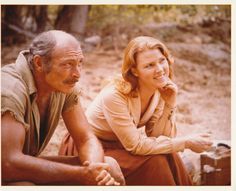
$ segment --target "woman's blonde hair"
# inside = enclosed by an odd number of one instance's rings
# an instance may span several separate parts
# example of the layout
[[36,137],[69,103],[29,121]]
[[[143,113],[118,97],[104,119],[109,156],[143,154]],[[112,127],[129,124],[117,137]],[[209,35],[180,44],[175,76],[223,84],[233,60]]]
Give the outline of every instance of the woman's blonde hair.
[[122,78],[116,79],[115,80],[115,85],[118,90],[123,93],[129,95],[133,97],[137,97],[138,78],[132,73],[131,69],[137,67],[136,58],[138,53],[143,51],[147,49],[159,49],[161,52],[166,58],[168,62],[169,66],[169,78],[173,80],[173,70],[172,65],[174,61],[166,46],[163,43],[156,39],[152,37],[144,36],[139,36],[130,41],[127,46],[124,52],[124,58],[122,66]]

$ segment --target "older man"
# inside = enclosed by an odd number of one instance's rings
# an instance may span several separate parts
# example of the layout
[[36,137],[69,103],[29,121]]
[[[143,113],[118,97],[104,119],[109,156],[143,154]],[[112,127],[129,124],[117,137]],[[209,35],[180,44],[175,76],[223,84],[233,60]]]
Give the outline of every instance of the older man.
[[[101,146],[99,142],[92,132],[81,107],[78,95],[74,89],[76,83],[79,79],[84,56],[83,55],[79,42],[71,35],[62,31],[52,30],[41,34],[36,37],[27,51],[22,51],[14,64],[7,65],[2,68],[1,114],[2,142],[2,183],[5,185],[61,184],[78,185],[117,185],[124,184],[124,179],[119,167],[115,160],[111,158],[105,157]],[[74,157],[56,156],[39,156],[49,141],[59,121],[61,114],[67,128],[74,140],[79,151],[79,155]]]

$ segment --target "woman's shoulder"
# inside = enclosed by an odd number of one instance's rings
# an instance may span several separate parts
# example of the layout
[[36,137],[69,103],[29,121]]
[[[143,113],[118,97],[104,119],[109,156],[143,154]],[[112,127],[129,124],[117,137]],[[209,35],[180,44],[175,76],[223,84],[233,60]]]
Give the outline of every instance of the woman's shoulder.
[[113,102],[122,101],[127,101],[128,97],[128,95],[126,95],[118,90],[115,85],[114,83],[109,83],[108,85],[104,87],[104,88],[101,92],[99,96],[105,101]]

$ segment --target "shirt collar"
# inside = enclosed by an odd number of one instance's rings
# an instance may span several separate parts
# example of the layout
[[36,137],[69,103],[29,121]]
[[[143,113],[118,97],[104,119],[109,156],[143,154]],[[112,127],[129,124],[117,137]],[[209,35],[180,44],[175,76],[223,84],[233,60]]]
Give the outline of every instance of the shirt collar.
[[129,99],[128,99],[130,111],[133,117],[134,121],[134,122],[137,126],[141,126],[145,124],[150,118],[153,114],[160,100],[160,94],[158,90],[157,89],[152,97],[152,98],[148,107],[142,117],[141,116],[141,99],[139,91],[138,92],[138,96],[136,97],[129,97]]
[[28,88],[29,94],[31,95],[37,92],[37,88],[36,87],[35,82],[32,71],[31,70],[29,64],[27,60],[27,56],[29,53],[28,49],[20,52],[16,60],[16,67],[17,71],[21,74],[22,78],[25,82]]

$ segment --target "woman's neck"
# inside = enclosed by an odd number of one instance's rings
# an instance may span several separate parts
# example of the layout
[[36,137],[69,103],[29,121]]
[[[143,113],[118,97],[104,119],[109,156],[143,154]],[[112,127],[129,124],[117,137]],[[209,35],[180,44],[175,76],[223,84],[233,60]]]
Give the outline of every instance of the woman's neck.
[[141,101],[144,100],[149,101],[155,92],[155,90],[153,89],[151,89],[146,86],[139,86],[139,91],[141,99]]

